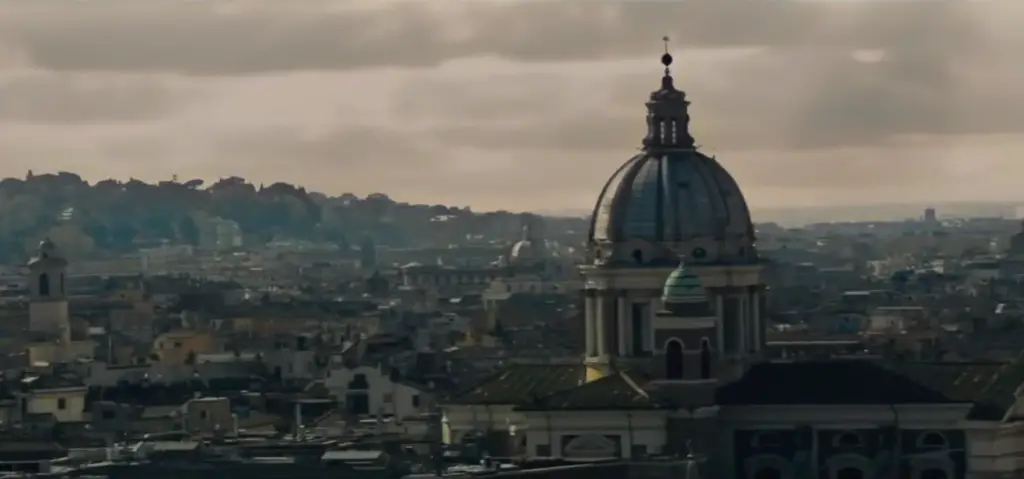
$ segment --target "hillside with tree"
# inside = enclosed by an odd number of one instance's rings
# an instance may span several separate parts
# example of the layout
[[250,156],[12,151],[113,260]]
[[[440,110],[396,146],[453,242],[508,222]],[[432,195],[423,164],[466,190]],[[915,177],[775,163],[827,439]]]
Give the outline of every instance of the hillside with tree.
[[[124,182],[110,179],[90,184],[75,173],[30,174],[23,179],[7,178],[0,181],[0,261],[9,262],[22,260],[41,238],[49,236],[73,258],[104,257],[163,243],[198,244],[201,220],[205,217],[218,217],[238,222],[247,244],[263,244],[275,238],[302,239],[331,242],[346,245],[370,238],[377,244],[397,247],[419,245],[445,245],[463,242],[470,238],[513,239],[519,230],[520,214],[507,212],[475,213],[469,209],[439,205],[421,205],[396,202],[383,193],[375,193],[363,198],[350,194],[332,197],[286,183],[255,185],[239,177],[224,178],[208,186],[200,179],[163,181],[153,184],[133,179]],[[576,229],[582,228],[581,220],[570,220]]]

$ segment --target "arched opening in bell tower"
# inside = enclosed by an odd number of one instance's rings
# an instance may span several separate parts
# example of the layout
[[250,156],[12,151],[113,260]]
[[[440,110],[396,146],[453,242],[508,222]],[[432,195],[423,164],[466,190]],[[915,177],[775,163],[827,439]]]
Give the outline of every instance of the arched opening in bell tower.
[[45,297],[50,295],[50,279],[48,273],[41,273],[38,278],[38,292],[40,296]]
[[700,369],[701,379],[711,379],[711,360],[712,360],[709,340],[707,338],[703,338],[701,342],[700,353]]
[[679,380],[683,379],[684,373],[684,355],[682,342],[676,339],[672,339],[667,342],[665,350],[665,360],[666,364],[665,375],[666,379],[673,380]]

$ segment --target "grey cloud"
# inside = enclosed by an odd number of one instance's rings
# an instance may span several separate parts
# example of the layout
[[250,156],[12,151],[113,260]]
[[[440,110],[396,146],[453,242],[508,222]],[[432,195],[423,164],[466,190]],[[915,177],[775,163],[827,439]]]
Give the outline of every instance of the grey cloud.
[[132,80],[105,78],[84,78],[73,75],[37,73],[0,76],[0,121],[52,123],[76,123],[144,120],[165,117],[168,113],[186,105],[190,97],[152,80]]
[[[716,153],[745,186],[801,189],[856,187],[898,188],[908,182],[956,182],[949,158],[907,152],[900,145],[901,135],[951,136],[1021,132],[1024,100],[1017,91],[1024,80],[1024,68],[1016,58],[1024,38],[1006,33],[1013,27],[979,23],[1006,3],[928,2],[617,2],[458,2],[468,9],[463,20],[441,20],[421,2],[402,2],[388,9],[344,13],[248,12],[218,16],[192,4],[188,9],[163,7],[155,0],[142,7],[61,4],[60,8],[23,8],[0,2],[1,49],[52,73],[101,70],[219,76],[277,73],[298,70],[355,70],[376,67],[427,67],[466,57],[490,55],[525,62],[658,57],[660,35],[671,34],[680,47],[765,46],[764,51],[709,73],[681,63],[675,66],[679,85],[689,91],[693,106],[693,131],[708,152]],[[269,130],[211,139],[214,162],[195,166],[195,175],[274,175],[324,190],[365,185],[396,192],[395,196],[448,195],[452,198],[495,198],[512,205],[517,194],[564,196],[590,202],[605,177],[633,151],[643,133],[643,96],[657,85],[657,66],[632,74],[609,67],[608,76],[623,75],[592,99],[567,98],[558,76],[543,74],[456,81],[410,81],[390,115],[431,124],[416,132],[354,126],[311,138],[298,131]],[[95,117],[141,118],[167,108],[168,94],[135,85],[94,90],[94,98],[65,99],[63,108],[78,105]],[[86,113],[50,113],[45,93],[32,101],[0,103],[0,117],[85,122]],[[856,62],[850,55],[855,48],[885,51],[879,63]],[[467,173],[450,164],[511,162]],[[500,186],[489,175],[500,175]]]
[[[991,75],[975,73],[979,69],[966,63],[927,69],[937,87],[929,88],[915,75],[900,81],[908,69],[918,68],[925,59],[892,52],[879,63],[860,63],[848,55],[835,59],[827,52],[815,50],[802,52],[771,51],[738,61],[713,75],[695,75],[680,67],[676,85],[688,91],[691,102],[691,130],[700,143],[710,148],[732,150],[815,150],[836,147],[878,146],[905,135],[962,135],[1024,132],[1024,124],[1017,119],[1024,108],[1024,97],[1019,96],[1015,82],[1024,83],[1024,68],[1010,64]],[[596,151],[637,146],[645,131],[643,102],[647,93],[659,83],[655,71],[613,77],[605,86],[589,91],[596,108],[572,110],[588,100],[565,97],[560,79],[539,76],[529,84],[517,78],[482,82],[488,90],[481,93],[468,84],[457,82],[442,86],[423,83],[408,84],[399,104],[416,118],[467,119],[464,123],[439,125],[432,132],[443,142],[489,148],[522,148]],[[579,80],[567,88],[587,88]]]
[[784,47],[809,44],[850,47],[867,45],[965,53],[975,52],[981,37],[969,21],[972,5],[924,2],[909,4],[866,2],[857,4],[818,2],[458,2],[458,12],[446,16],[431,12],[428,4],[402,1],[387,8],[339,11],[309,11],[240,10],[232,14],[217,14],[218,1],[203,5],[153,0],[141,6],[92,2],[28,8],[12,3],[0,4],[2,26],[11,42],[17,42],[39,67],[70,70],[148,70],[206,74],[237,74],[300,69],[341,69],[400,66],[427,66],[466,56],[492,55],[524,61],[549,61],[618,58],[656,52],[661,34],[672,34],[680,48],[761,45]]

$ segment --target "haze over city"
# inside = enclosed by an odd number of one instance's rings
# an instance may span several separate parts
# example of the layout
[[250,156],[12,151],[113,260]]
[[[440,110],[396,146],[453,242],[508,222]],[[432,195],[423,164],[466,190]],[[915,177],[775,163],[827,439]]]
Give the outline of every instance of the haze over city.
[[401,201],[469,205],[478,210],[584,209],[591,206],[604,180],[635,151],[644,132],[642,99],[658,85],[662,35],[670,36],[677,84],[692,100],[692,132],[705,152],[716,155],[736,178],[753,208],[857,203],[1020,199],[1016,190],[1024,152],[1022,34],[1018,24],[1024,8],[1015,2],[965,3],[592,2],[332,1],[97,2],[0,2],[0,175],[22,177],[27,172],[73,171],[90,180],[244,177],[254,182],[286,181],[331,194],[384,192]]

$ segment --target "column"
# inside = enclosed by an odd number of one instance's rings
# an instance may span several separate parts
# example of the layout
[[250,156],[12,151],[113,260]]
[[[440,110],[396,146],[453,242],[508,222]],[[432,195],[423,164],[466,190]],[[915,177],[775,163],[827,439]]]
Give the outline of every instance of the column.
[[717,342],[717,350],[723,358],[726,354],[725,350],[724,333],[725,324],[722,314],[724,306],[723,303],[723,299],[721,295],[715,295],[713,300],[714,302],[717,328],[716,326]]
[[621,294],[616,298],[617,315],[616,316],[617,321],[618,339],[618,354],[624,357],[629,355],[628,349],[629,313],[629,307],[628,298]]
[[597,348],[597,356],[603,356],[608,354],[607,341],[605,336],[607,325],[607,317],[606,310],[608,306],[607,295],[607,291],[600,291],[595,299],[597,307],[594,324],[592,327],[596,329],[595,339]]
[[756,290],[751,294],[752,308],[752,312],[753,318],[752,318],[754,338],[754,350],[760,352],[762,348],[762,339],[761,337],[762,333],[760,313],[760,292]]
[[648,300],[648,303],[643,320],[643,325],[642,330],[644,335],[643,339],[644,351],[649,354],[653,353],[654,349],[653,345],[654,341],[654,331],[653,324],[654,317],[658,310],[660,299],[656,297]]
[[596,314],[595,301],[592,290],[585,290],[585,312],[584,316],[585,328],[585,356],[592,356],[595,349],[594,346],[594,319]]
[[748,296],[745,294],[738,297],[739,308],[738,315],[739,317],[737,326],[739,329],[739,345],[738,352],[741,356],[745,356],[748,351],[750,328],[749,323],[750,319],[749,311]]

